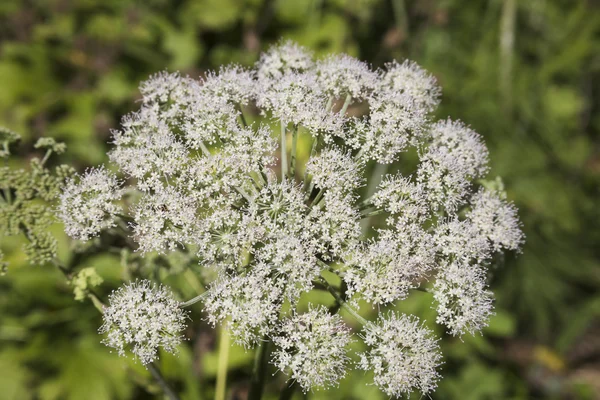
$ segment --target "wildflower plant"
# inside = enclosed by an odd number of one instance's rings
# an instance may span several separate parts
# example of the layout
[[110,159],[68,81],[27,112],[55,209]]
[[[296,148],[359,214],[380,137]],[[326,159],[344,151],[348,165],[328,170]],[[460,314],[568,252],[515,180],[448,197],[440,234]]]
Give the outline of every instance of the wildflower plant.
[[[275,345],[271,357],[265,357],[306,391],[336,385],[351,367],[372,371],[375,383],[387,396],[408,396],[413,390],[427,395],[436,388],[442,358],[434,332],[415,316],[383,311],[394,306],[418,290],[431,292],[432,307],[437,310],[437,321],[452,335],[479,332],[493,313],[492,293],[487,289],[487,270],[494,257],[508,250],[517,251],[524,240],[514,206],[506,200],[504,192],[481,185],[488,170],[488,153],[481,137],[464,123],[447,119],[436,121],[431,117],[440,100],[441,90],[433,76],[411,61],[390,63],[377,70],[351,56],[339,55],[316,60],[308,50],[292,42],[282,42],[264,53],[252,69],[229,65],[198,80],[175,73],[160,73],[141,84],[141,109],[123,118],[121,129],[114,131],[109,159],[120,178],[103,166],[68,181],[62,192],[58,212],[71,238],[87,241],[114,227],[127,230],[128,238],[140,255],[191,253],[198,258],[207,292],[186,303],[178,303],[168,289],[145,281],[126,285],[112,294],[104,311],[105,343],[123,353],[127,347],[147,366],[156,358],[158,347],[174,353],[182,337],[186,317],[181,308],[201,300],[209,323],[226,327],[234,342],[267,355],[269,342]],[[332,295],[338,306],[311,305],[306,312],[298,306],[301,295],[315,290],[324,290]],[[338,312],[345,309],[364,326],[354,334]],[[378,184],[370,172],[379,164],[391,171]],[[355,340],[364,342],[366,352],[351,354],[347,345]],[[303,157],[299,151],[299,141],[310,141],[310,153]],[[373,322],[361,316],[371,309],[382,310]],[[415,165],[403,161],[418,156]]]

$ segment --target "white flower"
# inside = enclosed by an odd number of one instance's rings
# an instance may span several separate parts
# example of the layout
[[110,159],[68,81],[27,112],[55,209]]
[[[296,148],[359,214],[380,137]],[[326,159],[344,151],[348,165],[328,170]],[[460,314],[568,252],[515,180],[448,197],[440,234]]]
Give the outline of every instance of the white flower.
[[346,354],[348,345],[351,341],[350,330],[338,314],[331,315],[324,306],[312,308],[307,312],[302,314],[294,314],[282,321],[277,332],[272,339],[276,347],[272,357],[272,362],[278,369],[287,374],[300,385],[304,392],[317,388],[324,388],[338,384],[339,380],[345,376],[348,359]]
[[114,174],[101,167],[88,170],[83,176],[69,180],[60,196],[60,203],[58,209],[58,216],[65,225],[65,232],[74,239],[87,240],[97,235],[103,230],[116,226],[115,217],[122,210],[116,203],[122,196],[121,184]]
[[133,213],[134,217],[133,231],[134,237],[143,253],[151,251],[162,253],[168,250],[172,251],[186,243],[189,243],[193,231],[198,224],[196,215],[197,207],[193,199],[178,192],[171,186],[151,194],[144,194],[141,199],[134,207]]
[[361,359],[358,365],[361,369],[374,371],[374,383],[388,396],[395,397],[408,396],[415,390],[420,391],[424,396],[436,388],[439,375],[436,369],[441,363],[441,357],[437,340],[432,337],[432,332],[423,326],[416,317],[391,313],[386,317],[380,317],[377,324],[370,323],[364,327],[364,341],[369,347],[369,351],[359,354]]
[[276,327],[283,300],[285,281],[282,277],[273,277],[269,266],[263,263],[258,263],[249,271],[244,274],[224,273],[210,287],[204,310],[208,315],[208,321],[214,325],[227,320],[227,327],[235,342],[246,347],[253,347],[267,335],[271,334]]
[[489,239],[493,246],[493,250],[497,252],[503,249],[518,250],[524,240],[523,234],[520,228],[520,223],[517,216],[517,211],[513,204],[507,202],[499,197],[497,193],[487,190],[480,190],[475,194],[471,200],[472,210],[466,215],[480,231],[485,236]]
[[438,314],[437,322],[446,325],[450,334],[455,335],[461,335],[467,332],[474,334],[486,326],[493,310],[492,293],[486,289],[485,272],[479,265],[471,265],[459,262],[453,262],[440,270],[433,288],[434,292],[434,298],[438,304],[437,309]]
[[339,193],[352,193],[363,185],[364,181],[363,173],[364,165],[354,160],[348,152],[344,152],[335,147],[325,149],[319,154],[309,160],[306,166],[306,171],[312,178],[312,182],[316,188],[327,189]]
[[221,67],[218,73],[210,72],[207,77],[203,86],[203,90],[208,92],[212,97],[223,97],[228,101],[242,105],[246,105],[254,98],[256,85],[254,72],[235,65]]
[[311,53],[305,48],[291,41],[285,41],[273,46],[266,52],[261,55],[257,67],[257,72],[259,81],[264,80],[276,80],[280,78],[285,74],[289,72],[302,72],[311,68],[314,64]]
[[359,293],[362,298],[377,305],[390,303],[396,300],[407,298],[409,289],[417,288],[421,282],[434,267],[435,261],[435,250],[432,236],[417,225],[409,224],[398,230],[380,230],[378,239],[369,242],[358,251],[351,254],[346,261],[347,265],[351,267],[343,277],[348,285],[348,294]]
[[401,65],[396,61],[386,64],[386,69],[382,76],[379,86],[382,90],[394,90],[392,91],[408,94],[418,104],[428,112],[435,110],[439,103],[439,98],[441,94],[441,89],[437,84],[436,79],[414,62],[406,59]]
[[334,98],[342,98],[348,95],[353,99],[363,100],[376,85],[377,79],[377,74],[365,63],[353,57],[343,54],[328,57],[316,63],[317,80],[320,87],[323,91]]
[[115,348],[120,355],[125,355],[125,350],[130,349],[135,356],[145,365],[154,361],[158,356],[158,349],[162,348],[168,352],[173,353],[177,352],[177,347],[183,339],[182,332],[186,328],[185,321],[188,315],[180,307],[180,303],[174,299],[172,293],[163,286],[158,286],[146,280],[127,284],[112,293],[109,297],[109,306],[105,308],[103,315],[104,324],[100,327],[100,333],[106,333],[107,337],[102,342],[108,346]]
[[433,204],[441,205],[451,212],[455,211],[460,203],[464,200],[470,188],[471,180],[484,176],[488,168],[488,151],[480,136],[461,122],[448,120],[440,121],[433,125],[430,131],[431,143],[422,156],[417,175],[417,179],[426,189]]
[[[498,193],[479,189],[477,181],[487,173],[488,153],[481,137],[461,122],[431,119],[442,93],[434,77],[411,61],[388,63],[383,70],[374,70],[367,64],[347,55],[331,56],[315,62],[309,51],[288,40],[270,48],[251,69],[227,65],[199,80],[171,73],[156,74],[141,85],[141,108],[123,119],[121,129],[113,133],[114,146],[109,158],[128,179],[127,210],[117,212],[132,216],[131,233],[141,252],[192,251],[202,267],[209,289],[204,306],[210,324],[226,324],[236,342],[249,348],[264,340],[273,340],[278,347],[272,361],[307,390],[334,385],[346,372],[345,346],[350,336],[338,315],[330,315],[322,306],[297,315],[297,305],[306,293],[323,287],[314,283],[332,273],[349,301],[365,300],[375,308],[397,305],[425,282],[432,281],[439,322],[453,335],[480,330],[491,313],[491,294],[485,285],[486,267],[497,252],[518,249],[524,240],[514,207]],[[361,355],[361,368],[375,371],[375,383],[389,396],[407,395],[414,390],[427,394],[435,388],[440,357],[436,340],[414,317],[390,315],[366,326],[364,340],[371,349]],[[87,238],[112,225],[121,191],[119,182],[107,172],[93,172],[79,183],[70,182],[64,192],[61,213],[70,235]],[[136,344],[134,334],[104,327],[109,333],[108,341],[122,352],[126,343],[134,345],[134,352],[146,362],[154,358],[159,342]],[[377,182],[371,172],[402,159],[402,164],[389,167],[394,173]],[[144,284],[123,289],[115,299],[129,306],[123,293],[155,290]],[[306,140],[312,141],[310,154],[303,152]]]
[[378,189],[371,198],[371,203],[376,207],[382,209],[403,221],[412,221],[422,223],[426,221],[430,213],[429,206],[424,188],[420,185],[411,182],[410,178],[398,174],[393,176],[387,175],[380,184]]

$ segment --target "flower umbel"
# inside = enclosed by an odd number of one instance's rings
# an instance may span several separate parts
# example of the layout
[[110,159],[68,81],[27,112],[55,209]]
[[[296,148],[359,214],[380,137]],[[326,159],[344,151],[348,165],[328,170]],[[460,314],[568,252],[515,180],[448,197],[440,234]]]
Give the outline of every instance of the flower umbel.
[[[71,237],[87,240],[116,224],[130,233],[127,243],[146,256],[176,252],[198,260],[203,272],[198,275],[208,290],[202,298],[209,323],[225,325],[233,341],[250,349],[267,340],[278,346],[270,360],[305,391],[336,385],[350,366],[345,352],[352,335],[337,311],[343,307],[365,326],[362,337],[370,350],[361,354],[360,368],[374,371],[375,384],[389,396],[405,396],[416,390],[427,395],[436,388],[441,357],[436,338],[413,316],[390,314],[371,324],[353,306],[362,300],[374,307],[393,307],[419,289],[428,292],[438,320],[453,335],[479,332],[493,313],[492,294],[486,286],[487,268],[500,252],[518,250],[524,240],[515,208],[501,191],[486,190],[481,182],[488,170],[488,152],[481,136],[461,121],[435,120],[432,115],[440,101],[441,90],[434,76],[412,61],[393,62],[378,70],[346,54],[315,60],[311,52],[292,42],[282,42],[265,52],[253,68],[225,66],[201,79],[161,72],[141,84],[141,109],[123,118],[121,128],[113,133],[113,148],[109,155],[128,185],[123,190],[117,177],[103,168],[90,171],[78,181],[70,181],[61,197],[60,215]],[[181,338],[185,314],[166,289],[143,282],[130,284],[114,293],[101,330],[109,334],[105,342],[122,353],[129,346],[145,365],[156,357],[159,346],[173,352]],[[300,299],[313,290],[326,290],[338,304],[328,309],[321,306],[302,307]],[[393,174],[381,175],[390,163]],[[306,142],[310,149],[298,150]]]
[[335,385],[345,375],[348,362],[346,346],[351,342],[350,329],[344,323],[338,314],[331,315],[325,307],[321,306],[312,309],[303,314],[296,314],[289,317],[281,323],[277,334],[273,336],[273,342],[277,348],[273,355],[273,364],[282,371],[289,374],[291,379],[296,380],[305,392],[311,389]]
[[185,328],[186,312],[180,307],[180,303],[174,299],[172,293],[165,287],[154,284],[147,280],[130,283],[114,291],[109,297],[109,306],[105,308],[103,315],[104,322],[99,331],[108,335],[102,342],[108,346],[115,348],[122,357],[128,348],[144,365],[151,363],[158,357],[158,349],[162,348],[168,352],[173,353],[177,352],[177,347],[183,339],[182,332]]

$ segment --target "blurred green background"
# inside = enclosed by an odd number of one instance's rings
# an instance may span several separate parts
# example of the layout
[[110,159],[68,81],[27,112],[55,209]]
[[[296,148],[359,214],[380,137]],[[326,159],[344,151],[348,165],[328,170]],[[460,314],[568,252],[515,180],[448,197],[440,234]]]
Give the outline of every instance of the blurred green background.
[[[591,0],[146,0],[1,0],[0,5],[0,124],[24,136],[17,155],[24,163],[31,155],[32,144],[40,136],[52,136],[69,144],[62,160],[80,169],[106,161],[110,130],[117,127],[121,116],[137,107],[137,83],[163,68],[198,76],[225,63],[253,64],[260,52],[282,37],[291,38],[321,54],[343,51],[378,66],[393,59],[411,58],[433,73],[443,88],[443,100],[437,116],[462,119],[484,136],[491,153],[491,177],[502,176],[510,198],[519,208],[527,238],[522,256],[509,255],[490,283],[497,296],[497,312],[483,336],[444,339],[445,362],[439,387],[432,399],[600,399],[600,35],[600,4]],[[0,399],[134,399],[161,398],[142,367],[108,352],[96,332],[102,321],[90,303],[76,302],[62,276],[51,267],[27,265],[17,238],[0,238],[10,268],[0,282]],[[211,398],[214,388],[217,352],[215,335],[196,309],[189,334],[191,338],[177,358],[164,356],[161,365],[184,399]],[[309,398],[385,399],[361,371],[349,375],[337,390],[308,394]],[[232,348],[228,386],[231,398],[244,398],[252,353]],[[85,261],[104,277],[103,295],[120,283],[119,256],[100,256]],[[417,297],[401,306],[430,320],[436,319],[428,304]],[[61,238],[61,257],[68,257],[68,243]]]

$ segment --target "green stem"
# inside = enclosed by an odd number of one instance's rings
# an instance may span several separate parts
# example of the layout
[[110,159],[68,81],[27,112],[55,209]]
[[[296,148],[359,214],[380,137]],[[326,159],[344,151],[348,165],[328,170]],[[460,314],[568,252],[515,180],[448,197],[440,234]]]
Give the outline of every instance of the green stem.
[[288,169],[286,142],[286,125],[281,120],[281,162],[282,180],[286,175],[287,177]]
[[313,207],[314,206],[318,205],[321,200],[323,196],[325,191],[324,189],[320,189],[312,203]]
[[375,209],[375,210],[368,211],[370,210],[363,210],[361,213],[363,218],[368,218],[384,213],[384,210],[380,209]]
[[344,103],[340,111],[341,116],[342,115],[345,115],[346,112],[349,105],[350,105],[352,98],[350,94],[348,94],[345,99]]
[[295,391],[297,387],[297,385],[294,381],[291,385],[286,382],[284,387],[281,392],[279,398],[279,400],[289,400],[292,398]]
[[246,121],[241,104],[237,104],[237,108],[240,113],[240,117],[242,122],[244,126],[244,127],[248,127],[247,121]]
[[292,133],[292,144],[291,155],[290,170],[289,175],[294,181],[296,169],[297,147],[298,135],[298,131],[297,126],[295,126]]
[[[303,180],[304,180],[304,189],[306,192],[306,200],[309,197],[314,187],[314,186],[311,179],[311,181],[308,180],[308,169],[305,169]],[[317,136],[313,138],[309,160],[313,158],[316,154],[319,138],[318,136]]]
[[200,142],[200,146],[202,150],[202,151],[206,157],[211,157],[212,155],[209,150],[203,142]]
[[262,396],[265,382],[265,377],[267,368],[268,352],[269,341],[267,337],[265,337],[256,352],[255,360],[251,385],[248,397],[248,400],[260,400]]
[[180,307],[188,307],[199,302],[205,298],[207,297],[210,292],[208,291],[205,292],[187,301],[180,304]]
[[325,279],[321,277],[320,280],[327,288],[330,293],[340,305],[343,308],[348,312],[362,324],[366,326],[369,322],[364,318],[355,310],[349,305],[347,303],[340,295]]
[[52,153],[52,149],[48,149],[45,154],[41,162],[42,167],[47,161],[51,155]]
[[164,394],[171,400],[179,400],[178,396],[168,384],[154,363],[147,364],[147,368],[150,372],[161,388]]
[[333,100],[334,100],[333,96],[330,96],[328,99],[328,101],[326,105],[326,111],[330,111],[333,104]]
[[215,396],[215,400],[225,400],[226,392],[226,384],[227,378],[230,343],[230,337],[228,332],[225,327],[221,327],[220,339],[219,348],[219,355],[216,385]]

